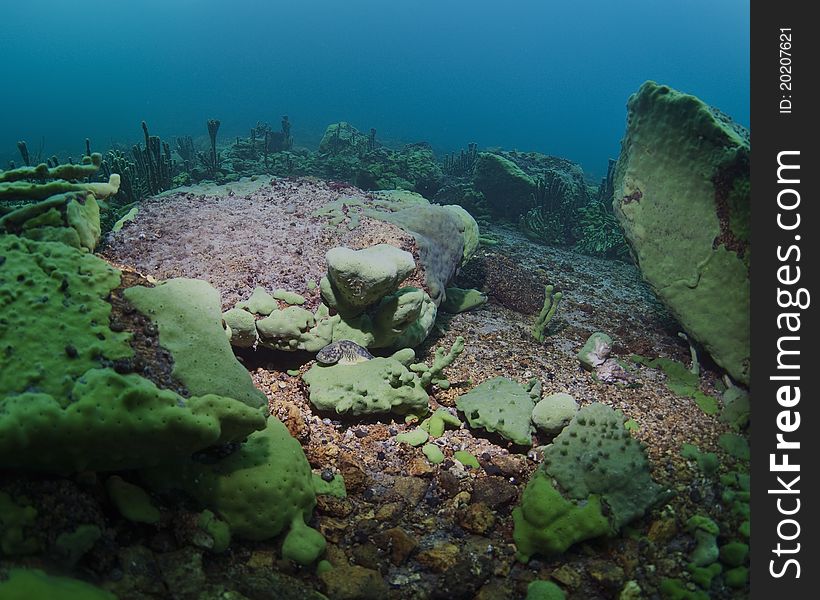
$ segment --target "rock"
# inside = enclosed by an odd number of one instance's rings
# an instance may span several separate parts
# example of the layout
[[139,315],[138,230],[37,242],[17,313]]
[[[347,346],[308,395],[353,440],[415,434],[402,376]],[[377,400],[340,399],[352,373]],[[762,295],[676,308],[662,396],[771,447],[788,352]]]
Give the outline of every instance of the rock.
[[415,507],[423,498],[428,488],[428,482],[422,479],[414,477],[402,476],[404,477],[396,477],[392,493],[395,497],[404,501],[408,507]]
[[389,588],[378,571],[355,565],[338,565],[318,576],[324,585],[326,595],[335,600],[382,600],[388,596]]
[[610,336],[602,332],[594,332],[588,339],[576,356],[586,370],[593,370],[604,363],[610,354],[612,347],[612,340]]
[[614,178],[614,210],[645,279],[690,337],[699,343],[732,378],[745,384],[750,381],[749,284],[750,254],[750,144],[748,131],[697,98],[651,82],[646,82],[628,101],[627,128]]
[[532,204],[532,195],[535,190],[535,181],[512,161],[494,153],[482,152],[478,156],[475,162],[473,185],[475,189],[483,193],[490,210],[497,215],[513,219],[527,210]]
[[473,502],[478,503],[482,503],[491,508],[496,508],[507,505],[517,499],[518,495],[518,489],[504,477],[496,476],[490,476],[477,479],[474,484],[472,498]]
[[418,553],[416,560],[423,565],[429,568],[435,572],[442,573],[452,568],[457,562],[462,551],[459,547],[454,544],[446,542],[442,542],[431,548]]
[[592,578],[602,586],[613,592],[620,590],[624,582],[625,575],[623,569],[619,566],[610,561],[604,560],[591,560],[587,565],[587,571]]
[[418,545],[417,540],[399,527],[395,527],[384,531],[374,536],[373,541],[378,548],[388,553],[392,564],[397,566],[403,564]]
[[578,411],[578,404],[571,395],[564,393],[555,393],[544,398],[537,403],[532,413],[532,420],[537,428],[549,434],[557,434],[569,423]]
[[458,516],[458,522],[461,527],[474,534],[483,535],[487,534],[495,525],[495,516],[490,508],[484,503],[474,503],[465,508]]
[[164,581],[172,597],[187,598],[197,597],[198,591],[204,588],[207,582],[202,563],[202,553],[189,547],[185,547],[179,550],[157,555],[156,559]]

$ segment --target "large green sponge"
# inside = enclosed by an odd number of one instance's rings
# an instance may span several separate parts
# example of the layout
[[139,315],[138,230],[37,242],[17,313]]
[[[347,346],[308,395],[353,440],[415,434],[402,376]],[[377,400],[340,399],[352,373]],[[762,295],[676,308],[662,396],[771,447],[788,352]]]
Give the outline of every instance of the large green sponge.
[[248,372],[236,359],[222,327],[221,304],[218,291],[205,281],[192,279],[179,278],[169,280],[153,288],[138,286],[127,289],[123,295],[141,312],[149,316],[158,326],[160,344],[172,353],[174,360],[173,375],[182,382],[193,395],[213,393],[234,398],[254,407],[261,407],[267,403],[263,393],[255,388]]
[[184,399],[173,391],[159,389],[150,381],[134,374],[121,375],[110,369],[93,369],[79,379],[71,391],[72,404],[64,408],[53,397],[43,393],[27,392],[4,398],[0,415],[0,467],[45,470],[54,472],[122,470],[154,465],[174,457],[185,456],[216,443],[235,441],[264,426],[264,419],[259,410],[230,398],[213,395]]
[[214,464],[202,464],[191,460],[181,463],[171,463],[142,472],[145,479],[153,488],[184,490],[227,522],[234,536],[251,540],[264,540],[289,530],[284,542],[283,551],[285,557],[304,564],[309,563],[316,559],[324,549],[325,541],[319,533],[305,525],[305,519],[309,518],[316,503],[311,469],[301,447],[279,420],[270,416],[265,429],[252,434],[238,450]]

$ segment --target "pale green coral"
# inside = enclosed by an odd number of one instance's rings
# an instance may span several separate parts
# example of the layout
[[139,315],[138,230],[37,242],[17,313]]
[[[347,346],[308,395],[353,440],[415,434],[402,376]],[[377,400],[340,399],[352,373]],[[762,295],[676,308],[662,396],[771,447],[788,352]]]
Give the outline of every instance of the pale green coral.
[[654,82],[646,82],[628,101],[628,124],[615,174],[613,207],[644,277],[680,324],[735,380],[748,384],[750,378],[749,303],[750,298],[748,224],[750,200],[749,176],[750,148],[748,132],[698,99]]

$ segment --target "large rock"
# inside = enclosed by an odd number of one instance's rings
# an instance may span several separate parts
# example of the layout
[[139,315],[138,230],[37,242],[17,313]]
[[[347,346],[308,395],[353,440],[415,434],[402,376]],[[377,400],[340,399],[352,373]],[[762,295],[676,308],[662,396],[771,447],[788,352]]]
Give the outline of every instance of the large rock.
[[690,336],[702,345],[712,358],[736,380],[748,384],[750,377],[749,288],[750,249],[750,182],[749,175],[750,145],[748,131],[697,98],[647,81],[628,101],[627,128],[615,174],[614,210],[645,278]]
[[535,181],[511,160],[494,153],[481,152],[476,159],[473,182],[474,188],[483,193],[490,211],[497,215],[512,219],[516,218],[532,206],[535,189]]

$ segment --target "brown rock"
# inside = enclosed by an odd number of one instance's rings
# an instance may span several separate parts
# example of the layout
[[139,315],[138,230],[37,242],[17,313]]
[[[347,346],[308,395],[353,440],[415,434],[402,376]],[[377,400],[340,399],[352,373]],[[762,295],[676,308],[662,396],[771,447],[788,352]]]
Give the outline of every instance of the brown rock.
[[355,461],[352,457],[345,456],[341,460],[339,466],[339,470],[343,476],[348,493],[354,493],[364,488],[367,481],[367,476],[363,469]]
[[506,505],[516,500],[518,496],[518,489],[504,477],[496,476],[489,476],[476,479],[474,483],[473,490],[472,499],[474,503],[483,503],[491,508],[495,508]]
[[[526,473],[526,462],[523,458],[507,454],[491,454],[488,461],[480,460],[480,463],[483,465],[487,462],[498,470],[500,474],[508,478],[511,477],[519,478]],[[482,455],[482,459],[485,457]]]
[[330,542],[337,543],[341,541],[348,529],[348,524],[344,521],[331,517],[322,516],[317,521],[317,530]]
[[412,459],[412,460],[407,468],[407,474],[418,477],[432,475],[435,471],[435,467],[426,460],[419,457]]
[[591,560],[587,565],[587,571],[592,579],[596,581],[604,587],[612,591],[616,591],[620,589],[624,582],[624,570],[619,566],[608,560]]
[[484,535],[494,527],[495,523],[495,516],[485,503],[478,503],[469,505],[468,507],[459,513],[458,519],[459,525],[469,532],[480,535]]
[[516,594],[509,581],[505,579],[493,579],[480,588],[475,597],[475,600],[513,600],[522,597],[524,594]]
[[357,565],[340,565],[322,573],[319,577],[324,585],[326,595],[334,600],[384,600],[388,595],[389,587],[378,571]]
[[320,513],[330,516],[337,517],[347,517],[353,510],[353,504],[348,498],[343,499],[327,495],[321,495],[316,497],[317,503],[317,508]]
[[419,478],[406,476],[404,477],[396,477],[394,483],[392,492],[393,496],[399,499],[403,499],[406,503],[408,507],[415,507],[423,498],[428,488],[428,482]]
[[381,532],[372,538],[377,547],[383,551],[389,553],[390,561],[397,566],[405,562],[418,545],[417,540],[399,527],[395,527]]
[[397,501],[395,502],[390,502],[383,505],[376,511],[374,518],[378,521],[383,522],[392,520],[402,512],[404,508],[404,503]]
[[389,569],[389,563],[384,552],[380,551],[376,545],[370,542],[355,545],[351,549],[351,553],[354,563],[378,571],[383,575],[387,573]]
[[677,525],[675,519],[671,517],[662,517],[652,522],[648,532],[647,537],[651,542],[662,545],[672,539],[677,533]]
[[432,548],[419,553],[416,558],[418,562],[439,573],[446,571],[454,566],[458,560],[462,549],[451,543],[444,542],[438,544]]
[[573,589],[578,588],[582,582],[582,577],[578,570],[569,565],[564,565],[552,572],[551,577],[565,586]]

